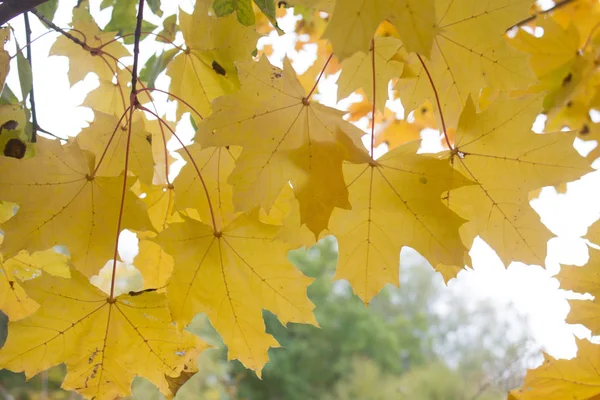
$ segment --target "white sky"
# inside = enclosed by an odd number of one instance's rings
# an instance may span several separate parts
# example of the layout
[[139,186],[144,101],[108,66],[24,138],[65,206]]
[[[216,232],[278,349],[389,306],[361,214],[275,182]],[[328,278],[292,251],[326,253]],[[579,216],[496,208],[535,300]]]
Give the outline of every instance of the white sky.
[[[558,236],[549,242],[546,268],[515,263],[505,268],[493,251],[483,241],[478,240],[472,251],[474,269],[462,271],[449,285],[453,289],[480,299],[490,298],[499,303],[512,303],[522,312],[529,316],[532,333],[540,346],[555,357],[573,357],[576,351],[573,333],[581,337],[589,335],[589,331],[581,326],[572,326],[565,324],[564,320],[569,308],[566,300],[571,294],[558,289],[558,281],[552,277],[559,269],[559,263],[582,265],[587,261],[587,248],[581,236],[586,233],[586,228],[600,216],[600,172],[594,172],[569,185],[567,194],[557,194],[553,188],[544,188],[541,198],[535,201],[535,208],[542,217],[543,222]],[[39,124],[45,129],[64,137],[76,135],[94,116],[89,109],[78,107],[87,92],[98,85],[96,76],[91,75],[70,89],[67,78],[68,65],[65,57],[47,57],[49,49],[57,35],[52,33],[36,41],[32,46],[34,54],[34,82]],[[276,53],[270,60],[277,64],[277,58],[283,55],[279,48],[291,48],[287,55],[294,60],[296,68],[301,69],[315,57],[305,52],[299,54],[293,51],[294,36],[288,35],[278,37],[274,34],[269,40],[274,42]],[[323,80],[319,88],[321,101],[330,106],[336,106],[335,76]],[[77,0],[60,0],[60,6],[55,18],[57,25],[66,28],[71,18],[71,11]],[[171,0],[161,2],[165,16],[175,13],[179,3],[189,12],[194,4],[191,0]],[[102,27],[110,18],[110,9],[98,13],[100,0],[91,0],[92,12]],[[12,21],[20,44],[25,44],[22,17]],[[47,30],[35,18],[31,17],[34,38]],[[7,83],[15,93],[19,92],[17,73],[12,73]],[[141,65],[154,51],[157,47],[142,46]],[[182,122],[177,129],[191,137],[191,125]],[[293,27],[293,18],[286,18],[281,25],[285,31]],[[157,82],[157,87],[168,88],[168,77],[162,76]],[[172,104],[159,107],[169,110],[167,115],[172,118],[174,109]],[[7,46],[10,54],[14,54],[14,42]],[[10,68],[16,72],[16,58]],[[155,19],[154,23],[160,26],[160,19]],[[401,106],[396,102],[394,110]]]

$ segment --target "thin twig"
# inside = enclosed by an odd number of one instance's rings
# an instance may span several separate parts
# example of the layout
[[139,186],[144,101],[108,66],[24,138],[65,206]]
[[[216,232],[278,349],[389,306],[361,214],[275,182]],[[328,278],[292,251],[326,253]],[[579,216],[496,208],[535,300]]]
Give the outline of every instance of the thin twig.
[[31,80],[31,87],[29,95],[30,104],[32,116],[32,125],[33,125],[31,137],[31,142],[34,143],[37,141],[37,132],[38,126],[34,92],[33,68],[32,63],[31,36],[31,32],[30,23],[28,15],[28,11],[23,13],[24,18],[25,26],[26,41],[27,53],[26,52],[28,62],[30,67],[30,71],[32,75]]
[[37,132],[38,131],[56,138],[62,141],[68,141],[68,139],[57,135],[46,130],[38,126],[37,128]]
[[140,0],[139,5],[136,28],[134,38],[134,58],[132,70],[131,93],[132,103],[132,107],[137,101],[137,96],[136,88],[138,76],[138,61],[140,48],[141,34],[143,15],[144,0]]
[[75,43],[79,45],[86,50],[90,50],[89,46],[83,41],[82,41],[68,32],[58,26],[44,16],[35,9],[32,9],[31,12],[32,13],[48,26],[54,30],[60,33]]
[[546,14],[556,10],[573,2],[573,0],[560,0],[556,2],[554,6],[546,10],[539,11],[528,17],[518,22],[507,29],[508,31],[516,27],[519,27],[527,24],[535,20],[538,16]]

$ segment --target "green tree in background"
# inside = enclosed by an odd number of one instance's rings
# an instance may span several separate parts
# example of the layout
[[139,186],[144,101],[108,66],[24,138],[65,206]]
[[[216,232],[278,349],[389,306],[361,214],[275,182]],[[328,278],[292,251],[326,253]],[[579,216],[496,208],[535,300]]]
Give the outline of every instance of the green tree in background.
[[[188,329],[201,336],[215,347],[202,355],[199,362],[200,371],[182,387],[176,398],[183,400],[199,399],[296,400],[314,399],[335,400],[369,399],[374,400],[410,399],[415,400],[490,400],[503,399],[507,390],[520,384],[530,355],[534,353],[526,327],[526,321],[512,309],[503,309],[486,302],[473,302],[444,287],[442,281],[415,251],[404,251],[401,289],[386,287],[367,308],[344,281],[332,282],[337,256],[335,239],[327,238],[308,250],[291,251],[288,258],[306,274],[316,279],[309,289],[309,297],[316,305],[315,313],[320,327],[292,323],[286,329],[272,314],[265,312],[267,330],[282,344],[282,348],[270,349],[270,359],[260,379],[236,361],[226,363],[226,353],[218,335],[203,316],[197,317]],[[28,394],[33,400],[40,389],[39,376],[28,389],[20,375],[4,372],[0,376],[0,384],[10,393]],[[147,381],[137,378],[133,385],[133,398],[137,400],[161,399],[162,395]],[[66,398],[57,385],[51,384],[48,389],[52,398]]]

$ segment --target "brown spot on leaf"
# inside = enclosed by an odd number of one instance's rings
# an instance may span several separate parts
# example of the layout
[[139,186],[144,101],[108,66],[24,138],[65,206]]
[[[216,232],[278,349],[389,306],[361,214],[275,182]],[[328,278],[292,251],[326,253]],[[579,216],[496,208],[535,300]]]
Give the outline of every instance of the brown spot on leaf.
[[226,71],[224,67],[220,65],[217,61],[213,61],[211,65],[212,69],[218,74],[224,76],[226,76]]
[[24,157],[26,150],[26,144],[20,140],[15,138],[11,138],[6,144],[4,148],[4,156],[20,159]]

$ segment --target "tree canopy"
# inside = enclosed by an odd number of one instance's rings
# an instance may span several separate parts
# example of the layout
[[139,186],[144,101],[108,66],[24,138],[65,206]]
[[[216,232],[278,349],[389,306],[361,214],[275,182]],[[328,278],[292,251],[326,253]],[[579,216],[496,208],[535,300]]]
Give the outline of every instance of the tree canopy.
[[[477,236],[487,242],[503,261],[543,265],[551,233],[529,203],[544,186],[561,186],[590,172],[597,153],[582,155],[572,146],[576,138],[596,140],[597,125],[600,6],[597,0],[561,0],[546,10],[530,0],[484,2],[473,0],[197,0],[193,8],[164,16],[160,0],[102,0],[100,9],[111,8],[111,20],[101,28],[85,0],[74,5],[69,29],[52,22],[59,1],[22,2],[26,43],[7,45],[16,21],[1,31],[6,46],[0,53],[0,148],[0,220],[2,231],[0,270],[0,308],[9,318],[7,341],[0,350],[0,367],[32,376],[60,363],[67,366],[63,387],[90,398],[109,399],[130,395],[133,377],[146,377],[168,398],[198,369],[197,358],[208,344],[184,328],[204,312],[227,348],[227,356],[260,376],[272,349],[284,344],[265,326],[264,309],[282,324],[320,325],[307,291],[315,279],[288,262],[288,250],[311,246],[324,236],[335,235],[339,254],[334,279],[347,281],[366,305],[388,284],[399,286],[400,251],[407,246],[419,252],[447,282],[472,263],[468,252]],[[100,83],[81,104],[93,111],[94,119],[73,138],[42,128],[34,93],[41,66],[30,27],[31,15],[57,36],[48,56],[67,58],[69,85],[76,85],[93,73]],[[600,394],[600,377],[596,369],[598,345],[581,340],[579,357],[569,361],[546,358],[545,364],[529,373],[522,388],[510,392],[515,399],[592,399]],[[268,59],[274,49],[261,43],[261,36],[292,34],[296,51],[315,52],[317,60],[304,71],[297,71],[287,56],[279,67]],[[564,267],[558,276],[562,288],[596,295],[596,254],[585,267]],[[319,82],[338,73],[338,97],[360,97],[344,112],[319,102]],[[119,283],[126,273],[120,247],[133,232],[138,249],[134,261],[139,285],[123,289]],[[583,324],[597,333],[598,301],[574,300],[568,322]],[[296,26],[286,34],[277,20],[285,14],[298,16]],[[17,95],[5,82],[10,73],[19,77]],[[437,131],[432,147],[421,143],[422,135]],[[546,117],[542,131],[532,132],[532,124],[541,115]],[[399,99],[405,111],[393,112],[386,101]],[[596,224],[586,235],[591,243],[599,243]],[[139,57],[142,48],[157,49],[146,61]],[[176,104],[176,112],[169,113],[160,96]],[[193,126],[193,141],[185,139],[185,124]],[[162,27],[150,22],[150,16],[161,18]]]

